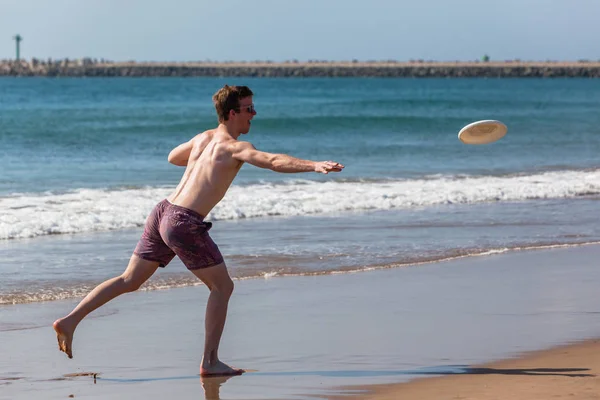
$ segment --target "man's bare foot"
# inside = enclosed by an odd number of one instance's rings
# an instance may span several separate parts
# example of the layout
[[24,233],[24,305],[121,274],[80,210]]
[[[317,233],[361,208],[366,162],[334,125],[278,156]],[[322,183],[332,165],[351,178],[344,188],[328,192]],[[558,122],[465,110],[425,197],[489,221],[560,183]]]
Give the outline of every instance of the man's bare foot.
[[58,319],[53,323],[53,327],[56,333],[59,347],[59,350],[65,352],[69,358],[73,358],[72,353],[72,343],[74,328],[69,327],[65,322],[64,319]]
[[246,372],[242,369],[236,369],[231,367],[220,361],[218,361],[212,365],[201,365],[200,370],[200,375],[204,377],[219,376],[229,376],[240,375]]

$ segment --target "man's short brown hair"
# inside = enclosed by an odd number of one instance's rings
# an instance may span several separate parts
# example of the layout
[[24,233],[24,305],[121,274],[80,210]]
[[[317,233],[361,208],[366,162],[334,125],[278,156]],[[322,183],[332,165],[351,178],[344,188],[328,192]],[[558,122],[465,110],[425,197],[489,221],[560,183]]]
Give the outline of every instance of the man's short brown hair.
[[246,86],[230,86],[226,85],[217,91],[213,96],[213,100],[220,124],[228,120],[229,112],[232,110],[239,111],[240,105],[240,100],[253,95],[253,92]]

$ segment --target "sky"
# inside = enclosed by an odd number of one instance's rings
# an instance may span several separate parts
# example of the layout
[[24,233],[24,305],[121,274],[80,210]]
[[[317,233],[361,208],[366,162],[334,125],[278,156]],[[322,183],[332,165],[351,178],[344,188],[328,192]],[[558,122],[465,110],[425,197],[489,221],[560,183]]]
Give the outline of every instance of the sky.
[[0,0],[0,59],[15,58],[15,34],[22,35],[21,58],[101,58],[117,61],[246,61],[327,60],[331,61],[358,60],[409,60],[464,61],[480,59],[487,53],[492,60],[600,60],[600,0],[265,0]]

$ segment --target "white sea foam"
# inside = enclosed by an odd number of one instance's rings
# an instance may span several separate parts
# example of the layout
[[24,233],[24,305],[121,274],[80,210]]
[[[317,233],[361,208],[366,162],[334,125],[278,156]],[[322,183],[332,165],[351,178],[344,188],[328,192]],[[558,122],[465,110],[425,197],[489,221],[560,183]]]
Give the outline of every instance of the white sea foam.
[[[539,199],[566,198],[600,194],[600,170],[548,172],[530,175],[470,177],[439,176],[416,179],[376,182],[302,181],[297,180],[286,183],[264,183],[247,186],[233,186],[221,203],[214,208],[208,218],[214,220],[225,220],[274,216],[289,216],[419,207],[424,207],[445,204],[470,204],[488,202],[525,201]],[[0,199],[0,239],[26,238],[44,235],[125,229],[142,226],[152,207],[171,192],[172,188],[160,187],[117,190],[83,189],[63,194],[18,194]]]
[[274,277],[278,275],[278,272],[274,271],[269,271],[271,272],[265,272],[261,275],[266,279],[269,279]]

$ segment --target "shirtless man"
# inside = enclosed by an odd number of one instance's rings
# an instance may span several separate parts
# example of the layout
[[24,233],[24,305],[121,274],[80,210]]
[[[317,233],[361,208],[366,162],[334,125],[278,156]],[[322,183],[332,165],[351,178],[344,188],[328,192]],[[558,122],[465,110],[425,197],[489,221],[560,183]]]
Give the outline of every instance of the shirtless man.
[[252,118],[256,115],[253,103],[253,93],[247,86],[225,86],[212,97],[219,120],[219,127],[207,131],[178,146],[170,152],[168,159],[174,165],[187,166],[180,183],[170,196],[156,205],[147,220],[143,234],[123,274],[101,283],[82,300],[70,314],[54,322],[53,326],[58,338],[59,349],[72,358],[72,342],[75,329],[86,315],[121,294],[135,291],[160,267],[164,267],[177,255],[186,267],[207,286],[210,291],[206,307],[204,352],[200,367],[200,375],[205,376],[242,374],[242,370],[232,368],[219,360],[218,349],[226,318],[228,304],[234,285],[218,248],[207,233],[213,224],[203,221],[205,217],[224,196],[244,162],[260,167],[283,173],[312,172],[323,173],[340,172],[345,166],[331,161],[317,162],[295,158],[284,154],[274,154],[258,151],[252,144],[238,140],[239,136],[249,132]]

